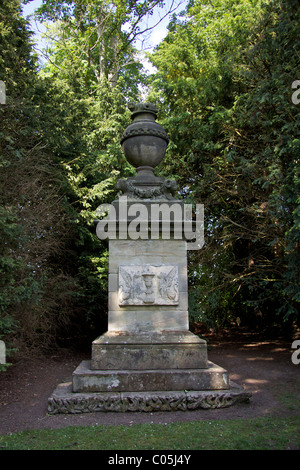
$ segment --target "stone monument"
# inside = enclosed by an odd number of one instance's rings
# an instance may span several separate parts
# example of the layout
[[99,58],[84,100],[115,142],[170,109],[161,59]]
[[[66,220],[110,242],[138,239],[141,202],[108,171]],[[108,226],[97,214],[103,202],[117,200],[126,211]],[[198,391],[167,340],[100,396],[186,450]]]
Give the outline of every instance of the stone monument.
[[156,121],[157,108],[149,102],[131,106],[132,122],[123,133],[121,145],[128,162],[136,168],[136,175],[126,180],[118,180],[117,187],[120,191],[118,198],[111,206],[109,217],[98,224],[97,231],[99,238],[106,238],[100,231],[106,223],[111,228],[105,233],[109,240],[109,259],[108,330],[92,343],[91,360],[82,362],[73,373],[72,382],[60,384],[48,400],[48,413],[75,413],[101,411],[164,411],[227,407],[239,402],[248,401],[251,395],[241,387],[231,382],[227,371],[207,359],[207,342],[189,331],[187,254],[188,244],[183,228],[183,201],[175,198],[176,182],[155,176],[154,168],[163,160],[168,142],[167,134]]
[[2,340],[0,340],[0,364],[6,364],[6,346],[4,341]]
[[6,88],[5,84],[1,79],[0,81],[0,104],[6,104]]

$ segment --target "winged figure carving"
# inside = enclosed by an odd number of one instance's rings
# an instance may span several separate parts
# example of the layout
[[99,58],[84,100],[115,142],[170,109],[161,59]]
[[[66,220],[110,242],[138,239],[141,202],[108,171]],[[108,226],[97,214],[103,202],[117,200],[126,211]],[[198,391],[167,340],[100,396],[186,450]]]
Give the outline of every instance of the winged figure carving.
[[177,279],[178,281],[177,271],[177,267],[175,266],[167,273],[161,273],[159,276],[160,280],[160,284],[159,288],[160,294],[163,298],[167,298],[174,302],[178,301],[178,286]]
[[132,278],[130,274],[124,269],[120,266],[120,275],[121,275],[124,282],[120,282],[120,288],[121,286],[120,293],[120,298],[121,302],[123,302],[127,300],[131,297],[132,285]]

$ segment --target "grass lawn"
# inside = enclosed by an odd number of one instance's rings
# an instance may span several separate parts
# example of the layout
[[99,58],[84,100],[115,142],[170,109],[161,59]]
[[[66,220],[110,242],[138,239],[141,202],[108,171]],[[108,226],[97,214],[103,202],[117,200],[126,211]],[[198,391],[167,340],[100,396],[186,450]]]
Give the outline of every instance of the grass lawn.
[[163,424],[144,424],[112,426],[97,425],[86,427],[80,426],[68,427],[60,429],[31,430],[0,436],[0,450],[7,450],[134,450],[269,450],[300,449],[300,418],[295,416],[286,418],[262,417],[247,420],[243,419],[202,421],[181,423]]

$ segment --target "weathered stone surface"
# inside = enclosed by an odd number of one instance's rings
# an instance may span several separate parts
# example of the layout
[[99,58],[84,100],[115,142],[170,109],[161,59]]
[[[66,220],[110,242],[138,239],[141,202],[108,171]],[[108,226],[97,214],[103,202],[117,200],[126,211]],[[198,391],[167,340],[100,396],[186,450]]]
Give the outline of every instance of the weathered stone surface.
[[[141,332],[169,330],[189,330],[188,314],[187,263],[186,241],[180,240],[109,240],[109,261],[108,332],[130,332],[134,335]],[[147,270],[153,272],[152,282],[148,286],[148,292],[142,274]]]
[[123,204],[117,204],[123,196],[113,203],[115,218],[109,220],[109,262],[108,332],[93,342],[91,361],[83,361],[73,373],[71,385],[60,385],[50,398],[48,408],[50,413],[78,413],[100,411],[165,411],[225,407],[230,406],[237,402],[249,400],[250,394],[238,387],[230,385],[227,371],[207,360],[206,342],[189,332],[187,260],[187,235],[181,222],[186,221],[183,209],[184,203],[174,199],[176,188],[175,182],[154,176],[153,169],[163,157],[167,141],[164,131],[155,121],[156,110],[150,105],[141,104],[133,111],[134,121],[126,130],[122,139],[122,146],[128,161],[137,168],[137,175],[127,180],[119,180],[118,189],[124,193]]
[[136,392],[76,393],[72,393],[72,382],[59,385],[48,400],[48,414],[66,414],[70,413],[74,414],[94,412],[144,412],[167,411],[187,411],[201,409],[225,408],[240,403],[248,403],[251,397],[251,393],[247,392],[241,387],[231,382],[229,388],[225,390],[195,391],[170,391]]
[[1,79],[0,81],[0,104],[6,104],[6,88],[5,84]]
[[162,310],[157,310],[153,312],[146,312],[142,310],[137,310],[133,311],[127,311],[122,314],[119,311],[115,312],[110,312],[110,318],[109,331],[128,331],[134,334],[138,334],[142,332],[149,332],[161,330],[176,330],[180,331],[188,326],[188,312],[177,310],[170,310],[166,311]]
[[130,305],[178,305],[179,301],[178,270],[177,265],[148,265],[125,265],[119,266],[119,305],[123,306]]
[[182,369],[207,368],[207,353],[206,342],[189,332],[172,332],[161,334],[145,333],[139,335],[121,334],[112,334],[106,333],[95,340],[92,344],[92,354],[91,369],[113,370],[124,369],[128,370],[163,369]]
[[182,369],[207,368],[207,351],[206,342],[190,332],[171,332],[142,334],[138,335],[122,334],[111,334],[107,333],[101,336],[92,343],[92,354],[91,369],[112,370],[116,370],[120,369],[131,370],[162,369]]
[[206,344],[206,341],[189,331],[165,331],[156,331],[148,333],[144,332],[138,335],[134,336],[125,332],[126,333],[112,332],[113,333],[107,332],[94,341],[100,344],[163,344],[161,343],[169,344],[177,343],[184,344]]
[[0,340],[0,364],[5,364],[6,362],[6,346],[4,341]]
[[[176,264],[179,268],[179,275],[183,276],[187,282],[187,263],[186,259],[187,255],[186,246],[186,241],[182,240],[129,240],[109,240],[109,274],[118,274],[120,265],[136,265],[153,264],[164,265]],[[187,288],[187,284],[185,281],[185,285]]]
[[168,330],[172,331],[176,330],[181,331],[188,328],[188,311],[184,310],[167,309],[162,307],[151,311],[151,306],[146,310],[146,306],[143,311],[141,308],[137,309],[122,311],[121,309],[116,311],[109,311],[109,317],[108,330],[110,333],[114,332],[118,333],[123,332],[129,332],[133,335],[137,335],[144,332],[153,332],[163,330],[167,331]]
[[145,166],[152,171],[160,162],[164,157],[169,138],[160,124],[155,121],[158,110],[152,103],[140,103],[132,107],[132,122],[124,131],[121,140],[122,149],[129,163],[136,168],[144,168]]
[[229,381],[228,374],[226,370],[208,361],[208,367],[205,369],[177,369],[143,370],[92,370],[90,367],[90,361],[83,361],[73,373],[73,392],[109,392],[114,391],[131,392],[135,391],[176,390],[180,391],[185,390],[213,390],[227,389],[229,385]]

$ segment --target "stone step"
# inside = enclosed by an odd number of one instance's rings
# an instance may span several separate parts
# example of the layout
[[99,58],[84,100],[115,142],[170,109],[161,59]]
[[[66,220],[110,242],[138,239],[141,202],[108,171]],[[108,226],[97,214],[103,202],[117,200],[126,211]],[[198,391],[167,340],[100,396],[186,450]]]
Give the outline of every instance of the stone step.
[[122,392],[149,391],[153,391],[158,390],[162,391],[207,390],[229,389],[229,378],[226,370],[209,361],[206,369],[180,369],[148,370],[92,370],[90,361],[83,361],[73,373],[73,392],[111,392],[115,391]]
[[234,405],[238,403],[248,403],[251,397],[251,393],[246,391],[240,386],[230,381],[229,388],[225,390],[193,391],[165,391],[129,392],[73,393],[71,382],[59,384],[48,400],[48,413],[52,415],[59,414],[73,414],[103,412],[151,412],[191,411],[199,409],[205,409],[226,408]]
[[169,332],[162,334],[157,333],[134,335],[106,333],[94,341],[92,345],[92,350],[91,369],[95,370],[99,369],[104,370],[117,370],[180,369],[194,369],[196,364],[197,369],[207,368],[207,349],[206,342],[190,332]]

